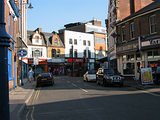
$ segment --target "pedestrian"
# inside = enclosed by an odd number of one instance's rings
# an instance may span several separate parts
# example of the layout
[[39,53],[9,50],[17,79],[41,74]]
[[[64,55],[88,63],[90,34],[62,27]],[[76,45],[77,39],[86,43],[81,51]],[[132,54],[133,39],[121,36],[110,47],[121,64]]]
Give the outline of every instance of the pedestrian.
[[33,81],[33,77],[34,71],[33,73],[32,68],[30,68],[28,74],[28,79],[30,83]]

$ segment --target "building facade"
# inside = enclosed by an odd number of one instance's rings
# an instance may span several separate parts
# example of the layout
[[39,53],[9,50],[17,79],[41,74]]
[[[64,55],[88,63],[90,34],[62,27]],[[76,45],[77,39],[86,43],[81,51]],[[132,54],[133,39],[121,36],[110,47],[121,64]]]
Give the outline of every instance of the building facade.
[[139,76],[138,70],[143,67],[152,67],[153,72],[156,68],[157,67],[160,60],[160,52],[159,48],[160,44],[159,40],[160,38],[160,21],[159,23],[160,15],[160,3],[159,1],[155,1],[148,5],[142,9],[136,12],[130,16],[117,23],[117,33],[121,36],[117,38],[117,43],[118,69],[123,75],[128,76],[135,76],[138,80]]

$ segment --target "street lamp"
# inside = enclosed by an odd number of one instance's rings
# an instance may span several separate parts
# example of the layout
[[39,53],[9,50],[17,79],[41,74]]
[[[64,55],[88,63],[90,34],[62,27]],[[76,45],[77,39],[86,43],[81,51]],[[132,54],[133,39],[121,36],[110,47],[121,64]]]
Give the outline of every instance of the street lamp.
[[5,13],[4,6],[5,8],[4,4],[4,0],[0,0],[0,54],[1,52],[0,59],[0,67],[1,65],[0,74],[0,118],[3,120],[8,120],[10,119],[9,112],[9,96],[8,79],[8,48],[10,45],[10,37],[7,33],[5,27],[4,15]]

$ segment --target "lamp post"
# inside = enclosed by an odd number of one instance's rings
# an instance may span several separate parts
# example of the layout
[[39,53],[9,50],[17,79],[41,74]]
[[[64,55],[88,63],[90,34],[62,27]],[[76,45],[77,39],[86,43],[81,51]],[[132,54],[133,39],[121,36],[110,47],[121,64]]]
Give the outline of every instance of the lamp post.
[[4,17],[5,11],[4,0],[0,0],[0,54],[1,52],[0,59],[0,67],[1,65],[0,74],[0,99],[1,97],[0,102],[0,118],[3,120],[8,120],[10,119],[9,112],[9,97],[8,80],[8,48],[10,45],[10,37],[7,33],[5,28],[5,24]]

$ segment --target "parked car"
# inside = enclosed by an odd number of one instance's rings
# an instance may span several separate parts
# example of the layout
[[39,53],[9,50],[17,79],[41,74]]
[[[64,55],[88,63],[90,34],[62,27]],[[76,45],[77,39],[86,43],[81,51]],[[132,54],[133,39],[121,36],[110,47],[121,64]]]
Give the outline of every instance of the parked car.
[[54,84],[54,77],[49,73],[42,73],[40,74],[39,74],[37,78],[36,85],[38,87],[42,85],[47,85],[45,84],[49,85],[47,84],[52,85]]
[[89,81],[96,81],[96,71],[94,70],[90,70],[86,72],[83,76],[83,80],[88,82]]
[[99,68],[96,74],[96,83],[99,85],[105,86],[110,85],[119,84],[117,85],[123,86],[123,80],[124,78],[113,70],[114,69],[109,69]]

